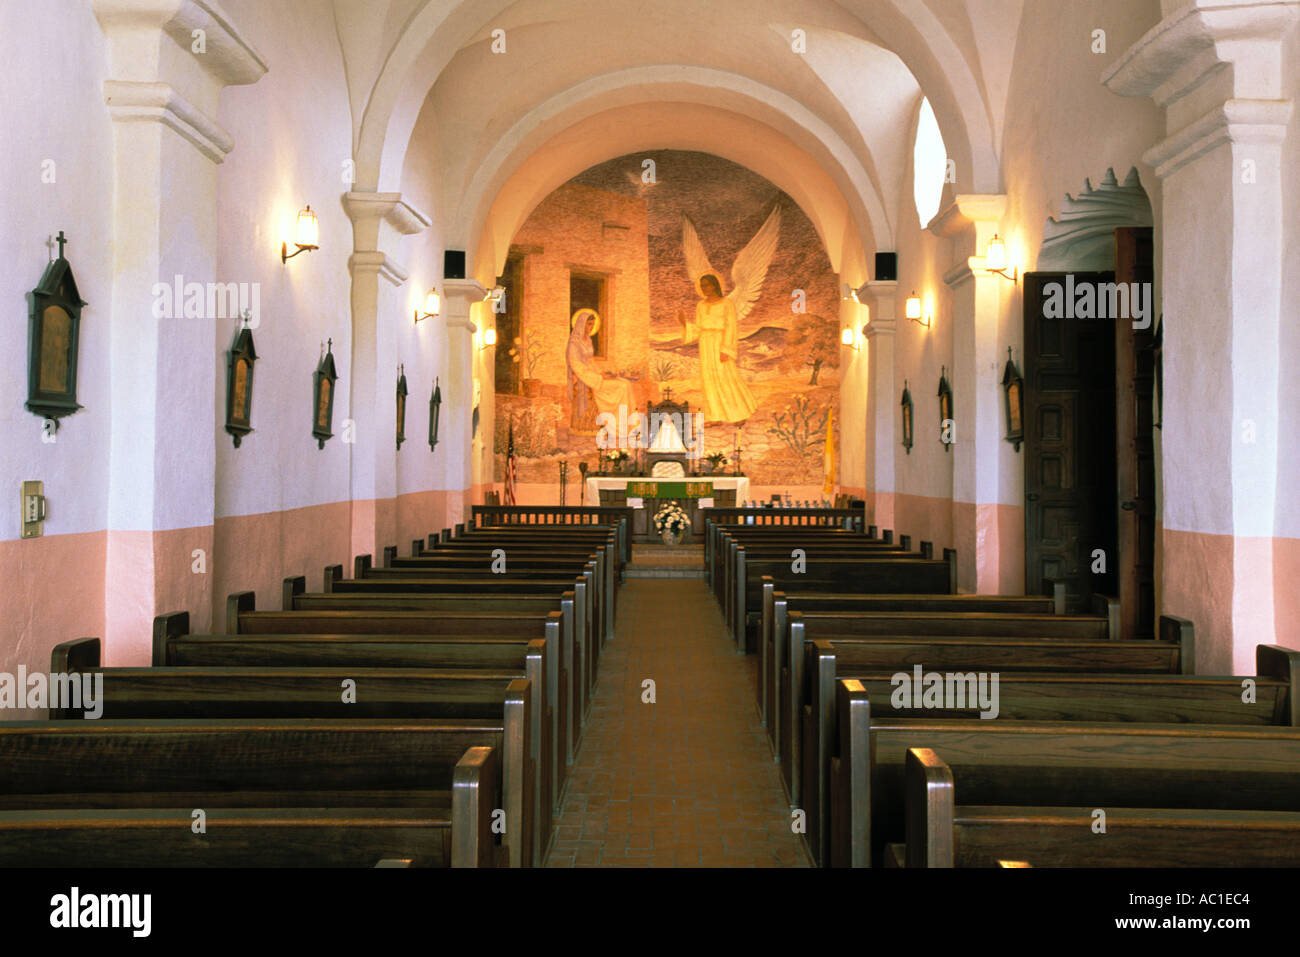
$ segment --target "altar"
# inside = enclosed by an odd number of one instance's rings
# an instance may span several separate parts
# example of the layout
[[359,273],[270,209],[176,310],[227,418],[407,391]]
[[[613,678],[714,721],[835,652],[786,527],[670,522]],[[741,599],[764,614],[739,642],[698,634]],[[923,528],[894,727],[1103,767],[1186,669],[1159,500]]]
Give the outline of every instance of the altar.
[[685,510],[691,521],[691,538],[698,542],[704,530],[702,510],[711,507],[731,507],[748,500],[750,480],[745,476],[687,476],[671,479],[625,475],[589,477],[586,481],[584,504],[610,506],[631,506],[633,510],[632,540],[639,542],[660,541],[653,524],[654,515],[662,505],[675,501]]

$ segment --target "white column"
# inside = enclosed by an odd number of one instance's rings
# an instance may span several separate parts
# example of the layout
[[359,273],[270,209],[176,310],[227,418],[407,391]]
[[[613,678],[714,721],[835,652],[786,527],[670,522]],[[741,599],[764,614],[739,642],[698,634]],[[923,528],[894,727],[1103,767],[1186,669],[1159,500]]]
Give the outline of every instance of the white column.
[[882,528],[895,529],[895,456],[901,441],[900,402],[901,394],[895,379],[895,340],[897,325],[897,281],[877,281],[867,283],[870,319],[864,331],[868,353],[868,406],[867,415],[869,442],[867,453],[868,523]]
[[351,192],[343,196],[344,207],[353,223],[354,251],[350,258],[352,323],[351,367],[348,371],[349,416],[354,424],[351,452],[352,554],[380,555],[384,546],[396,543],[391,510],[381,504],[393,502],[397,494],[393,384],[396,380],[396,347],[394,334],[379,320],[380,279],[398,288],[409,278],[406,268],[393,257],[402,238],[419,232],[429,225],[428,217],[401,200],[400,194]]
[[1123,55],[1102,79],[1111,90],[1125,96],[1149,96],[1166,111],[1167,136],[1143,157],[1162,179],[1163,231],[1161,246],[1165,307],[1162,452],[1162,612],[1192,619],[1197,629],[1197,669],[1219,673],[1251,673],[1255,644],[1275,642],[1274,589],[1294,587],[1274,580],[1272,553],[1278,477],[1280,336],[1282,312],[1285,188],[1281,178],[1283,146],[1293,106],[1284,96],[1283,40],[1300,15],[1297,0],[1262,3],[1237,0],[1195,0],[1181,4],[1163,3],[1165,18]]
[[1007,204],[1005,195],[961,195],[929,225],[932,232],[951,239],[953,265],[943,278],[951,291],[952,353],[953,365],[948,374],[952,390],[956,442],[949,448],[953,458],[952,520],[954,545],[958,552],[958,586],[963,592],[996,593],[1000,590],[1003,563],[1013,561],[1007,552],[1023,548],[1023,534],[1017,543],[999,541],[999,483],[1002,470],[1015,464],[1007,460],[1013,451],[1001,441],[1003,427],[999,356],[1004,350],[999,339],[1004,284],[1010,290],[1008,280],[984,269],[984,252],[999,227]]
[[443,293],[448,338],[447,371],[443,386],[443,400],[440,437],[438,450],[446,464],[445,487],[448,491],[448,524],[452,525],[465,521],[468,514],[467,501],[474,483],[474,470],[472,458],[472,425],[475,341],[478,327],[474,320],[474,310],[484,308],[485,288],[474,279],[443,281]]
[[171,317],[154,313],[155,287],[215,283],[236,278],[218,276],[216,166],[234,146],[230,136],[214,122],[221,90],[227,85],[255,83],[266,71],[266,64],[228,20],[193,0],[93,0],[93,10],[108,41],[108,70],[103,93],[113,126],[114,260],[111,312],[111,418],[106,595],[106,664],[149,663],[151,619],[157,611],[189,609],[196,630],[211,625],[215,465],[219,393],[225,393],[214,358],[227,347],[235,322],[210,315],[186,317],[184,301],[172,304]]

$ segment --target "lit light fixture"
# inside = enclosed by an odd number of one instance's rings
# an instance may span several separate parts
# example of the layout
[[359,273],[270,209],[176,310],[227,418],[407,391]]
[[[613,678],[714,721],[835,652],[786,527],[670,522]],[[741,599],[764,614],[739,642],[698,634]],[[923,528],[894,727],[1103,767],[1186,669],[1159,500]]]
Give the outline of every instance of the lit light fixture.
[[298,214],[295,241],[296,251],[292,254],[287,253],[287,243],[282,243],[282,263],[287,263],[287,258],[292,258],[302,252],[319,249],[319,228],[316,214],[307,206]]
[[497,285],[487,292],[484,297],[484,301],[491,303],[495,313],[505,313],[505,295],[506,291],[503,286]]
[[921,301],[914,290],[912,294],[906,301],[906,308],[905,315],[908,320],[916,322],[926,328],[930,327],[931,323],[931,318],[921,321]]
[[841,336],[841,341],[842,345],[857,349],[856,337],[854,331],[851,327],[846,326],[842,329]]
[[1007,274],[1007,266],[1005,242],[996,233],[987,248],[985,259],[985,268],[988,272],[998,274],[1014,282],[1018,279],[1018,267],[1012,270],[1011,274]]
[[843,283],[841,289],[843,301],[851,301],[858,304],[862,302],[859,289],[854,288],[847,283]]
[[495,346],[497,341],[497,334],[495,328],[488,328],[484,330],[483,342],[485,347]]
[[437,317],[440,313],[440,296],[436,288],[430,289],[426,296],[423,314],[418,308],[414,313],[414,320],[416,324],[423,319]]

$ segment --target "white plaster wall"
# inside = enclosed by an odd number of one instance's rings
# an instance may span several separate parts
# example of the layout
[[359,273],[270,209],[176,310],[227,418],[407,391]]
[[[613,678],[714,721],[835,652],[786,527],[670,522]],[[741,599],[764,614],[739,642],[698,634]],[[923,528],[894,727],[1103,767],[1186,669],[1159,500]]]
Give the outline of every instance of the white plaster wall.
[[[351,158],[351,121],[341,55],[331,7],[327,0],[299,0],[291,5],[250,0],[226,0],[231,17],[268,59],[269,72],[254,86],[228,88],[222,96],[219,121],[232,135],[236,146],[219,169],[219,253],[216,280],[260,283],[262,319],[253,334],[259,357],[255,367],[253,431],[236,450],[225,429],[226,355],[238,324],[231,320],[215,320],[216,409],[217,517],[254,514],[349,499],[349,459],[357,447],[344,442],[344,422],[349,416],[351,334],[349,257],[353,248],[352,226],[340,203],[348,189],[344,164]],[[332,338],[338,378],[332,438],[321,451],[312,435],[312,377],[323,341]],[[297,212],[307,203],[318,215],[321,248],[280,263],[280,242],[292,242]]]
[[[408,144],[401,185],[403,198],[433,221],[430,227],[406,240],[403,254],[410,276],[400,291],[402,319],[391,327],[394,349],[405,364],[409,389],[407,427],[410,444],[405,443],[397,461],[398,489],[401,494],[430,490],[461,490],[467,487],[464,470],[469,444],[465,436],[453,440],[452,433],[473,396],[455,388],[449,375],[447,315],[450,303],[443,284],[444,233],[448,211],[442,203],[443,172],[438,163],[438,143],[447,132],[433,104],[427,102]],[[437,449],[430,451],[427,440],[429,402],[436,378],[439,382],[443,401]],[[435,285],[442,293],[442,316],[413,323],[413,312],[418,307],[422,313],[426,294]]]
[[[0,175],[7,188],[0,224],[0,289],[7,306],[0,318],[0,331],[9,359],[9,371],[0,379],[0,486],[14,505],[0,510],[0,540],[19,539],[18,489],[22,480],[44,480],[51,513],[44,532],[51,536],[106,528],[109,424],[109,333],[112,253],[111,125],[102,94],[106,54],[104,37],[87,3],[8,0],[0,6],[0,48],[8,78],[0,87],[0,129],[5,130],[5,148],[0,151]],[[66,251],[86,307],[83,311],[78,369],[78,400],[84,410],[63,419],[54,443],[42,442],[42,420],[27,410],[28,292],[35,287],[50,259],[46,239],[63,229],[69,240]],[[42,182],[43,162],[54,162],[54,183]]]
[[[1293,112],[1282,160],[1282,178],[1285,209],[1284,234],[1289,240],[1285,246],[1278,396],[1279,405],[1278,502],[1274,536],[1300,539],[1300,499],[1293,479],[1300,474],[1300,444],[1295,441],[1300,432],[1300,242],[1295,241],[1300,235],[1300,116]],[[1281,59],[1287,72],[1285,84],[1286,94],[1300,112],[1300,29],[1291,31]],[[1280,579],[1278,589],[1296,590],[1294,580]],[[1294,636],[1278,636],[1295,648]]]

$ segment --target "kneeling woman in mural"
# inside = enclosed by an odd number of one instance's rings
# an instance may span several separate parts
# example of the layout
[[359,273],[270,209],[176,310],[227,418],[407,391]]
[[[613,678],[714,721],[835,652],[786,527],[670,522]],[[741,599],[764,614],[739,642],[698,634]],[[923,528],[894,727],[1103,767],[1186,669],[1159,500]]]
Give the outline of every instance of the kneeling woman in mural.
[[684,328],[684,342],[690,344],[698,339],[702,389],[705,401],[706,422],[738,423],[747,420],[757,407],[757,402],[740,375],[736,363],[738,356],[738,320],[735,306],[730,298],[723,296],[720,281],[714,273],[705,273],[698,278],[697,289],[703,298],[697,305],[694,321],[687,321],[682,313],[678,313]]
[[593,434],[597,432],[597,414],[607,412],[618,418],[620,406],[627,409],[625,415],[629,417],[635,413],[635,399],[632,384],[626,379],[604,375],[595,364],[592,337],[600,328],[600,318],[594,309],[584,308],[576,311],[571,318],[571,331],[566,350],[569,396],[571,403],[570,431],[577,433]]

